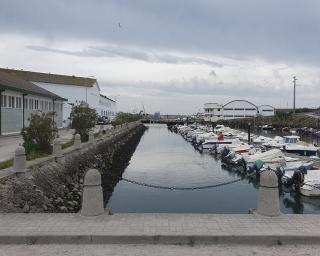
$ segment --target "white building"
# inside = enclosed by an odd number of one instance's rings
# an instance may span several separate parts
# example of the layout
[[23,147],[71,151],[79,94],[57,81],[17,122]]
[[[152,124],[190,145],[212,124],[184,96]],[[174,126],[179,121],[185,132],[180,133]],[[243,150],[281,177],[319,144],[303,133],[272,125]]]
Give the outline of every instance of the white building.
[[89,106],[97,111],[98,115],[100,115],[106,111],[112,113],[115,117],[116,109],[116,102],[113,102],[113,107],[108,107],[104,100],[101,100],[100,88],[96,79],[94,78],[62,75],[47,73],[43,73],[19,70],[9,69],[0,69],[2,71],[21,78],[27,81],[29,81],[41,87],[66,99],[67,99],[67,102],[63,104],[63,127],[68,127],[70,123],[69,117],[73,106],[81,103],[82,102],[86,102]]
[[115,119],[117,111],[116,101],[111,99],[104,95],[100,94],[99,105],[99,109],[97,112],[100,116],[105,117],[106,117],[111,121]]
[[30,82],[24,80],[16,76],[0,71],[0,135],[20,133],[22,128],[29,126],[29,119],[32,114],[38,114],[51,112],[54,113],[54,121],[57,127],[62,127],[63,109],[63,103],[65,99]]
[[216,103],[205,103],[204,106],[204,117],[205,121],[210,121],[214,122],[220,119],[222,119],[223,111],[223,105]]
[[275,112],[275,108],[270,105],[263,105],[259,106],[259,114],[263,116],[274,116]]
[[272,116],[275,114],[275,110],[272,106],[268,105],[264,105],[258,106],[249,101],[243,100],[233,100],[223,105],[216,103],[204,103],[204,121],[210,121],[214,122],[220,120],[227,120],[231,119],[244,118],[260,116]]

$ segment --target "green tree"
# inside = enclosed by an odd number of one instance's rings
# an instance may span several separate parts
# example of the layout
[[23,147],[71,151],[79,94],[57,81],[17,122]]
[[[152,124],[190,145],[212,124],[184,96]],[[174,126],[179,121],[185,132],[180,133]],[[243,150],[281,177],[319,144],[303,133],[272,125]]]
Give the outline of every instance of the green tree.
[[23,145],[25,149],[27,154],[36,153],[34,154],[40,153],[44,153],[49,154],[52,152],[52,148],[51,144],[56,136],[58,131],[53,120],[53,115],[55,115],[52,112],[48,113],[42,113],[41,115],[37,114],[31,114],[31,117],[29,119],[30,123],[28,127],[24,128],[21,132],[23,139]]
[[88,105],[87,103],[83,102],[79,105],[73,106],[70,116],[72,127],[75,131],[76,133],[80,134],[81,138],[81,141],[88,141],[89,132],[91,128],[93,128],[96,124],[98,115],[95,109],[91,109]]

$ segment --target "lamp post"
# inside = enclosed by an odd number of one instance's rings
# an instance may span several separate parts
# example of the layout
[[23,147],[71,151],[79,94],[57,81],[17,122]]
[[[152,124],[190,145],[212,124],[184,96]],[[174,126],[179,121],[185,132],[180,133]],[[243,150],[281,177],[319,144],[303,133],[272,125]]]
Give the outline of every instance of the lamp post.
[[250,145],[251,137],[250,139],[251,135],[250,132],[251,134],[251,122],[249,122],[248,125],[248,142]]
[[297,79],[294,75],[293,79],[294,91],[293,106],[293,114],[295,114],[296,110],[295,112],[296,108],[296,83]]

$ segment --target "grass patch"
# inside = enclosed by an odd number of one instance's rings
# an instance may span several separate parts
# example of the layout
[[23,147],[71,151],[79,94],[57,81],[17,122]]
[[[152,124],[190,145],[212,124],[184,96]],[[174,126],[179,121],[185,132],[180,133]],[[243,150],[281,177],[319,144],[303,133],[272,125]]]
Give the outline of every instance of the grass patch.
[[94,133],[94,137],[95,139],[103,137],[102,136],[100,132],[96,132],[98,133]]
[[9,167],[13,166],[13,159],[8,160],[3,162],[0,162],[0,170],[3,169],[9,168]]
[[34,151],[30,152],[30,153],[26,155],[26,160],[29,161],[39,158],[48,156],[49,154],[42,152],[37,152]]
[[61,147],[63,149],[65,149],[74,145],[74,139],[71,139],[71,140],[67,142],[62,144]]

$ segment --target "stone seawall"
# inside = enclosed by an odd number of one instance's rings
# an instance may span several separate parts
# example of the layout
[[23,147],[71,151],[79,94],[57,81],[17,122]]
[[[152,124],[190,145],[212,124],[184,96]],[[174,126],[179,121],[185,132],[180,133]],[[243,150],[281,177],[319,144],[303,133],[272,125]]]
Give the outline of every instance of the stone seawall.
[[122,125],[108,131],[100,138],[91,142],[85,143],[62,151],[64,158],[63,163],[57,163],[55,155],[33,161],[28,162],[27,165],[31,170],[32,174],[31,178],[24,177],[16,178],[14,172],[10,173],[10,179],[0,185],[0,212],[78,212],[81,207],[81,202],[83,179],[85,172],[90,168],[95,168],[104,173],[116,166],[121,165],[118,161],[124,158],[118,155],[123,155],[125,151],[131,154],[126,157],[130,158],[133,152],[128,152],[127,147],[133,140],[138,143],[143,133],[146,128],[139,122],[136,122]]

